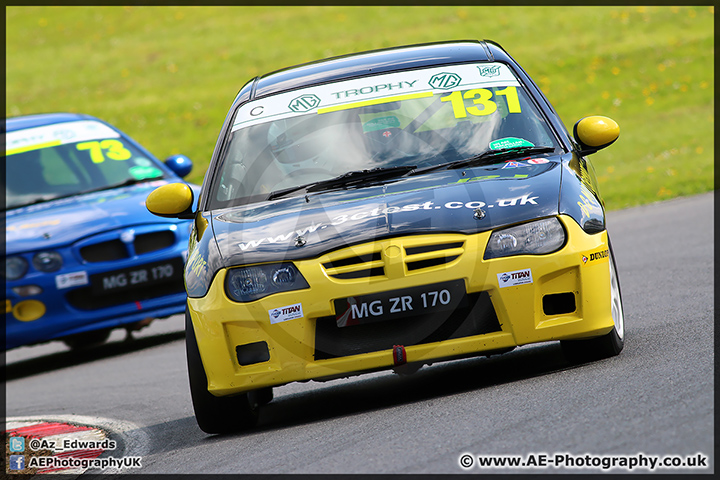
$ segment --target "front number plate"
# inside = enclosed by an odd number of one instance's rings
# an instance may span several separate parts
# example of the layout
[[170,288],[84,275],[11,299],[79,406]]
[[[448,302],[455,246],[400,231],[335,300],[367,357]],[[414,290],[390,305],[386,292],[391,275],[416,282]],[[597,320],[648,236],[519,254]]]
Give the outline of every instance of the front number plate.
[[105,294],[139,288],[154,284],[171,282],[176,281],[182,281],[183,267],[183,262],[181,258],[177,258],[164,261],[118,270],[111,272],[93,275],[91,277],[91,283],[94,294]]
[[452,310],[463,304],[466,298],[464,280],[453,281],[415,287],[355,297],[348,297],[334,300],[337,327],[343,327],[380,321],[392,320],[405,317],[423,315]]

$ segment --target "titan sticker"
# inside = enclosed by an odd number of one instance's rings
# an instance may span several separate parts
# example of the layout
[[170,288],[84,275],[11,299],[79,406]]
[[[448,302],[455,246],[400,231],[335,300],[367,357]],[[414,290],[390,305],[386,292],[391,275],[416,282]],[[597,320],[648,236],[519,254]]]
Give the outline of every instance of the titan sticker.
[[55,281],[57,289],[62,289],[89,284],[88,276],[86,271],[80,271],[64,274],[58,275],[55,277]]
[[525,269],[521,270],[514,271],[497,274],[499,288],[529,284],[533,284],[531,269]]
[[303,316],[302,303],[280,307],[276,308],[268,311],[271,324],[274,324],[296,319],[302,318]]

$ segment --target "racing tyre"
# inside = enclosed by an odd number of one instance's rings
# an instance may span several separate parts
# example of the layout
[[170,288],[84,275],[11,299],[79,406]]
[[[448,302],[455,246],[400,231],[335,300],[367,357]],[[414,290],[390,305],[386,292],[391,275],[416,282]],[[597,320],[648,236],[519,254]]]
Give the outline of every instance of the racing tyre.
[[98,330],[80,333],[63,338],[62,342],[71,349],[74,350],[79,350],[96,346],[103,344],[109,337],[111,333],[111,329],[106,329],[104,330]]
[[216,397],[207,390],[208,381],[201,359],[190,315],[186,307],[186,350],[191,394],[196,420],[201,430],[210,434],[228,433],[249,428],[257,424],[258,414],[258,403],[255,392],[249,392],[234,396],[222,397]]
[[609,244],[609,256],[611,291],[611,312],[614,324],[614,329],[604,336],[583,340],[571,340],[561,341],[561,347],[566,358],[573,363],[581,363],[615,356],[620,353],[624,345],[624,313],[623,309],[620,284],[611,244]]

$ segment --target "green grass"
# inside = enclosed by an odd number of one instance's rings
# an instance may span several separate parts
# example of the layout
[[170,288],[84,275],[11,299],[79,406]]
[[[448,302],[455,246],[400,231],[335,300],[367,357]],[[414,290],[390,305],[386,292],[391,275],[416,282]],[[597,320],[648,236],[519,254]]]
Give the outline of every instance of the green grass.
[[398,45],[456,39],[493,39],[505,47],[540,85],[570,130],[577,119],[592,114],[611,116],[621,125],[621,137],[613,146],[592,156],[608,208],[614,209],[713,190],[714,120],[714,7],[509,7],[501,6],[423,7],[418,6],[328,7],[45,7],[6,7],[6,116],[58,111],[84,112],[103,118],[130,134],[161,158],[180,152],[190,156],[196,165],[188,180],[201,182],[230,103],[243,84],[255,75],[324,57]]

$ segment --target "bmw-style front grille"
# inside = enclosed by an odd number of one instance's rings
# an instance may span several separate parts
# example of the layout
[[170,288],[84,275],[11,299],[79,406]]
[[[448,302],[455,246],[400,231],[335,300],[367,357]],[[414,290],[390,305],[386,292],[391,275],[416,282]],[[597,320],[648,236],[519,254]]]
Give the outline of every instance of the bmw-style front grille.
[[176,238],[175,233],[170,230],[160,230],[160,231],[138,234],[133,237],[132,240],[126,243],[119,239],[114,239],[101,241],[80,247],[79,251],[80,255],[85,262],[93,263],[114,261],[129,258],[134,254],[141,255],[169,248],[175,244]]
[[175,236],[173,232],[166,229],[165,231],[153,232],[145,234],[140,234],[135,237],[134,244],[135,252],[139,255],[156,251],[171,247],[175,242]]
[[96,262],[103,262],[119,260],[129,257],[128,251],[125,244],[119,240],[110,240],[112,241],[103,242],[86,246],[80,249],[80,256],[87,262],[95,263]]

